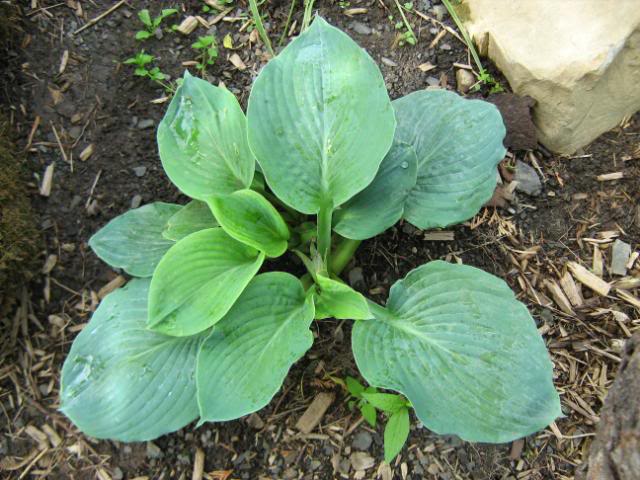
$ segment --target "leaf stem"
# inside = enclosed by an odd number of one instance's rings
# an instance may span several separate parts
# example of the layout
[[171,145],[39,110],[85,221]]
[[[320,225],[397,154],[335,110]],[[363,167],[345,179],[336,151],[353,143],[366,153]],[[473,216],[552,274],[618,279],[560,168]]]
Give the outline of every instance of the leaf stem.
[[326,267],[328,268],[331,248],[332,218],[333,208],[332,201],[322,203],[318,214],[317,219],[318,237],[317,235],[318,247],[318,251]]
[[360,240],[355,240],[344,238],[343,237],[334,250],[329,267],[331,273],[337,276],[340,275],[354,255],[361,242]]
[[391,319],[393,315],[384,307],[369,299],[365,297],[369,308],[374,317],[379,320],[386,319]]
[[316,0],[304,0],[304,12],[302,24],[301,28],[301,32],[305,31],[308,28],[311,21],[312,14],[314,2]]
[[275,57],[275,54],[271,44],[271,42],[265,30],[257,5],[256,0],[249,0],[249,5],[256,28],[262,40],[272,57]]
[[278,46],[282,45],[289,29],[289,27],[293,13],[296,4],[296,0],[292,0],[288,14],[283,31],[278,42]]
[[442,0],[443,5],[444,4],[453,20],[460,31],[465,41],[478,68],[480,75],[483,75],[485,71],[482,64],[478,54],[476,50],[472,40],[457,13],[455,9],[452,5],[449,0]]

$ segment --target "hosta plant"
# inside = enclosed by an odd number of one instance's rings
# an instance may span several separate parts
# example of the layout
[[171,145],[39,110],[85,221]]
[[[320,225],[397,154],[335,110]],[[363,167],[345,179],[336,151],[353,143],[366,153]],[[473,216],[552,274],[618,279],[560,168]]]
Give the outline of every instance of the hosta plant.
[[[371,386],[401,393],[424,425],[433,431],[479,442],[506,442],[542,429],[562,413],[552,379],[552,364],[531,315],[503,280],[470,266],[434,261],[418,267],[393,285],[385,305],[371,302],[338,277],[362,240],[373,237],[401,220],[422,229],[448,226],[471,218],[491,196],[496,183],[496,165],[504,156],[502,119],[493,105],[442,90],[418,91],[391,102],[379,69],[368,54],[343,33],[320,18],[263,68],[251,89],[246,116],[233,93],[186,74],[157,131],[159,153],[166,175],[191,201],[185,205],[154,202],[113,219],[89,240],[98,257],[136,278],[106,297],[74,342],[62,371],[61,410],[84,432],[93,437],[132,441],[152,439],[199,419],[199,423],[235,419],[265,407],[279,390],[289,369],[313,345],[312,322],[326,318],[353,319],[352,348],[359,371]],[[265,264],[285,254],[300,257],[309,273],[301,278],[285,272],[260,273]],[[407,414],[397,428],[408,432]]]

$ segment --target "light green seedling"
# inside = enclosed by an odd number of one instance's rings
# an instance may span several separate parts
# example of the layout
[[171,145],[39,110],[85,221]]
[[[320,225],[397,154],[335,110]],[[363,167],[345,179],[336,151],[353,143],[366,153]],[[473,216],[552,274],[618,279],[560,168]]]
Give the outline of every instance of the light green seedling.
[[151,17],[149,10],[145,9],[139,11],[138,16],[145,29],[136,32],[135,39],[142,41],[152,37],[160,26],[165,18],[177,14],[178,10],[174,8],[163,9],[159,15],[155,17]]

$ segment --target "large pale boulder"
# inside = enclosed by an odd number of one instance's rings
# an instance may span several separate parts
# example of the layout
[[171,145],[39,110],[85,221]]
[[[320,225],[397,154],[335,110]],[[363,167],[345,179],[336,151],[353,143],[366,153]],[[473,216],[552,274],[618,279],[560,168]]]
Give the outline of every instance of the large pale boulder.
[[640,109],[640,0],[465,0],[457,8],[481,53],[491,58],[506,77],[515,93],[530,96],[537,101],[534,111],[534,119],[541,143],[555,152],[570,154],[590,142],[602,133],[618,125],[622,120]]

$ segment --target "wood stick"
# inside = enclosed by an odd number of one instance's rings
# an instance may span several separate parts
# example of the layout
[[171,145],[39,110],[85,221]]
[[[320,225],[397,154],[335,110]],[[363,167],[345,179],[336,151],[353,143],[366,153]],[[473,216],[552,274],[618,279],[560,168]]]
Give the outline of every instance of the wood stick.
[[121,0],[104,12],[93,19],[89,20],[85,25],[73,32],[73,35],[77,35],[86,29],[96,24],[102,19],[112,13],[124,4],[126,3],[126,0]]

